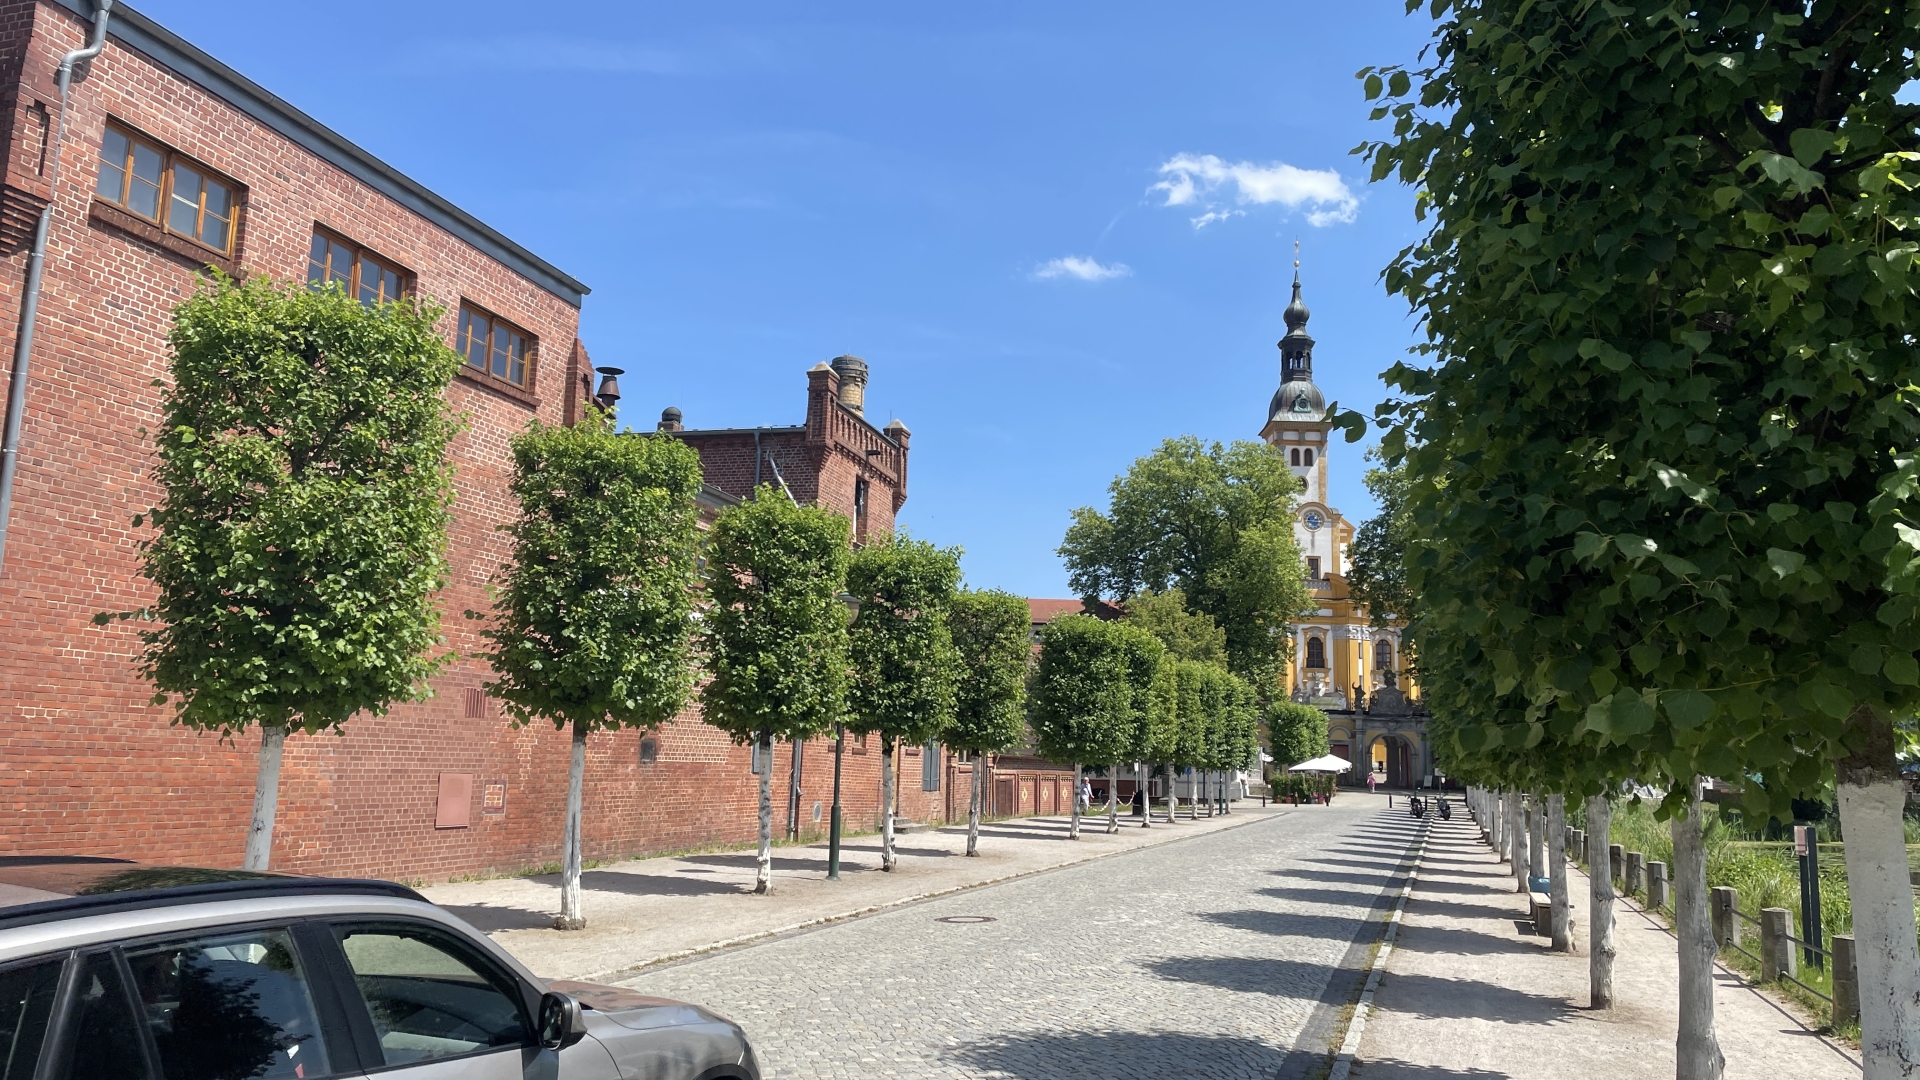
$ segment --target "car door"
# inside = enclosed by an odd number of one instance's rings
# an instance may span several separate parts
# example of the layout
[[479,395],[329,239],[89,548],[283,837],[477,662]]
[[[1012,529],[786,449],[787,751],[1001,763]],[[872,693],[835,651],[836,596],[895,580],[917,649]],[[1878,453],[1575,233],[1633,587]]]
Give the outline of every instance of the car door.
[[445,927],[405,920],[334,921],[330,926],[351,985],[349,1012],[361,1058],[370,1072],[403,1080],[542,1080],[558,1076],[557,1055],[539,1047],[525,992],[514,975]]

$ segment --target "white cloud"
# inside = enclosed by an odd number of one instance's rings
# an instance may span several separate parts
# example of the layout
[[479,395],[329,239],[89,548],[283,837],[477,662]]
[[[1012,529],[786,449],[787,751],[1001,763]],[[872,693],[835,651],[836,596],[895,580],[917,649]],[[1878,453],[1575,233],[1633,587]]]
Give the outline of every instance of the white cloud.
[[1037,280],[1047,280],[1070,278],[1085,281],[1098,281],[1132,275],[1132,269],[1123,263],[1103,264],[1090,257],[1066,256],[1051,260],[1035,268],[1031,276]]
[[1164,206],[1193,207],[1203,212],[1191,219],[1196,229],[1245,212],[1221,206],[1217,198],[1231,190],[1232,201],[1240,205],[1280,204],[1290,209],[1305,209],[1308,222],[1316,227],[1353,221],[1359,201],[1336,170],[1306,170],[1281,162],[1264,165],[1247,162],[1229,163],[1214,155],[1179,154],[1166,162],[1158,170],[1163,179],[1148,190],[1165,192]]

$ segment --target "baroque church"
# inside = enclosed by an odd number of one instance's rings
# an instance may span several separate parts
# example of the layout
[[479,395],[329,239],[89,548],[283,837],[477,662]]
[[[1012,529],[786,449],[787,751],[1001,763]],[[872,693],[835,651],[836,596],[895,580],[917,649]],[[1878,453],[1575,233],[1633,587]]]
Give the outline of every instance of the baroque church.
[[1297,259],[1291,301],[1283,313],[1288,333],[1280,340],[1281,383],[1271,402],[1261,438],[1282,453],[1303,487],[1294,525],[1295,539],[1305,561],[1305,582],[1314,605],[1296,624],[1289,675],[1292,698],[1328,712],[1331,752],[1355,763],[1347,782],[1364,783],[1369,769],[1390,788],[1431,784],[1435,765],[1427,736],[1427,717],[1410,679],[1404,677],[1399,629],[1373,626],[1366,609],[1351,599],[1345,577],[1347,550],[1356,529],[1327,499],[1333,448],[1327,401],[1312,377],[1314,339],[1306,331],[1310,313],[1302,298]]

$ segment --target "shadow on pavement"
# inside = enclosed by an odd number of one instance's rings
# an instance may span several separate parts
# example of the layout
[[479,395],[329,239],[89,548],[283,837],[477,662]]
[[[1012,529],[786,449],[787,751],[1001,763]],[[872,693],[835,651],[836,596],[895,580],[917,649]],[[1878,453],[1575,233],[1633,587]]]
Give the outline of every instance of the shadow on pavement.
[[1281,886],[1258,889],[1257,894],[1277,899],[1313,903],[1344,905],[1353,905],[1364,899],[1368,899],[1377,892],[1365,892],[1355,889],[1348,889]]
[[1255,1040],[1231,1036],[1206,1036],[1189,1034],[1112,1031],[1075,1033],[1038,1033],[1007,1037],[955,1048],[952,1057],[988,1075],[1029,1080],[1081,1080],[1087,1078],[1148,1076],[1185,1077],[1273,1076],[1285,1058],[1284,1051]]
[[[757,855],[751,852],[736,854],[714,854],[681,856],[678,860],[682,862],[750,870],[757,868]],[[826,857],[823,852],[818,858],[784,858],[777,855],[771,859],[772,868],[776,871],[816,870],[824,872],[826,865]],[[728,889],[711,889],[706,891],[738,891]],[[641,877],[646,875],[622,875],[621,876]],[[694,881],[687,884],[699,884]]]
[[1420,1008],[1404,1010],[1422,1018],[1451,1019],[1475,1019],[1508,1025],[1534,1025],[1564,1023],[1578,1010],[1567,1001],[1471,980],[1444,979],[1422,974],[1401,972],[1389,975],[1394,987],[1394,1003],[1419,1003]]
[[1327,968],[1325,964],[1273,958],[1229,957],[1169,957],[1140,963],[1142,967],[1160,977],[1171,981],[1205,985],[1233,991],[1291,997],[1303,997],[1302,987],[1316,987],[1326,978]]
[[[1203,913],[1198,917],[1220,926],[1283,937],[1324,937],[1342,940],[1350,938],[1364,919],[1363,915],[1342,916],[1313,913],[1246,909],[1224,912]],[[1366,898],[1350,898],[1347,902],[1362,906],[1359,901]]]
[[[1439,955],[1488,955],[1498,953],[1518,953],[1524,951],[1540,951],[1548,939],[1536,938],[1539,944],[1517,938],[1448,927],[1424,926],[1418,936],[1410,936],[1396,947],[1413,952],[1424,952]],[[1441,912],[1449,911],[1451,906],[1443,904],[1423,904],[1416,896],[1409,901],[1408,912],[1421,915],[1425,907]]]
[[1355,1060],[1353,1075],[1364,1076],[1370,1080],[1405,1076],[1417,1077],[1421,1080],[1511,1080],[1509,1073],[1480,1069],[1460,1070],[1419,1066],[1397,1059],[1384,1059]]
[[523,909],[485,905],[468,905],[462,906],[442,905],[442,909],[465,921],[479,931],[489,934],[501,931],[528,929],[550,929],[554,926],[555,914],[548,912],[536,912]]
[[1291,880],[1337,884],[1346,884],[1370,887],[1377,890],[1398,878],[1389,867],[1376,874],[1365,874],[1341,871],[1325,871],[1305,869],[1274,871],[1275,875]]

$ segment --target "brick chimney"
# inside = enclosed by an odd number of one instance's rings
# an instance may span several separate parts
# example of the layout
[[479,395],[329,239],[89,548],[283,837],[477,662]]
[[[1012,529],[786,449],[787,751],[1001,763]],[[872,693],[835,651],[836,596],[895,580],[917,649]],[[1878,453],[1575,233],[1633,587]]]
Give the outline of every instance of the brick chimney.
[[662,431],[676,432],[684,430],[682,421],[683,417],[682,411],[676,407],[670,406],[663,410],[660,420],[657,426],[657,430]]
[[864,415],[864,389],[869,379],[868,366],[863,359],[849,354],[836,357],[830,365],[839,377],[838,399],[841,404],[857,414]]

